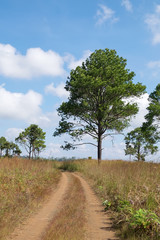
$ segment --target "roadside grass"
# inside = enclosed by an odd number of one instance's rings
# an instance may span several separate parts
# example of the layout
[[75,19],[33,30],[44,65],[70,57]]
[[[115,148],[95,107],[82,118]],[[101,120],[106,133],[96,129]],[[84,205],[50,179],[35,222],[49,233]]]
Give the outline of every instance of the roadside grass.
[[75,161],[79,170],[88,180],[102,200],[105,209],[113,211],[115,221],[114,221],[117,232],[121,239],[136,240],[143,240],[160,239],[160,164],[153,163],[141,162],[114,161],[102,161],[101,165],[97,167],[97,161],[93,160],[82,160],[80,161]]
[[49,196],[50,192],[57,184],[60,178],[60,172],[53,167],[53,162],[48,161],[34,160],[14,158],[10,159],[4,158],[0,160],[0,240],[4,240],[15,228],[21,222],[33,212],[37,210],[41,203]]
[[79,179],[71,175],[70,178],[70,186],[62,202],[60,211],[50,224],[48,228],[43,236],[41,240],[54,240],[52,239],[61,240],[82,240],[84,239],[85,229],[84,230],[85,222],[85,197],[84,192]]

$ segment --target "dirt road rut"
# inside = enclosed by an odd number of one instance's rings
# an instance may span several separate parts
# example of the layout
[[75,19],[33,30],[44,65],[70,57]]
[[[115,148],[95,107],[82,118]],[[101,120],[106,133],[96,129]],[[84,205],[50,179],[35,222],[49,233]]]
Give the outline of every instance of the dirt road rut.
[[[62,176],[57,188],[51,195],[50,198],[39,211],[39,212],[30,218],[21,226],[15,230],[7,240],[40,240],[42,235],[45,231],[50,222],[58,213],[61,208],[61,202],[69,187],[69,173],[62,173]],[[86,216],[86,224],[85,228],[86,232],[85,237],[86,240],[113,240],[117,239],[114,232],[111,227],[112,224],[111,221],[107,215],[103,210],[103,208],[100,202],[94,192],[83,178],[76,174],[72,173],[74,177],[79,179],[83,188],[86,198],[86,202],[84,202],[86,208],[85,212]],[[71,240],[70,238],[66,240]]]
[[113,230],[112,229],[112,223],[109,216],[104,212],[104,209],[100,201],[95,194],[86,181],[81,177],[74,174],[74,176],[78,177],[80,180],[85,192],[86,198],[86,216],[87,220],[86,229],[86,239],[89,240],[117,240],[117,239]]
[[33,216],[27,220],[24,224],[17,229],[13,233],[7,240],[39,240],[43,232],[49,223],[56,214],[57,213],[60,206],[60,203],[63,198],[64,195],[67,190],[68,186],[68,178],[65,173],[62,173],[62,176],[57,188],[55,192],[54,190],[49,200],[39,211],[35,216]]

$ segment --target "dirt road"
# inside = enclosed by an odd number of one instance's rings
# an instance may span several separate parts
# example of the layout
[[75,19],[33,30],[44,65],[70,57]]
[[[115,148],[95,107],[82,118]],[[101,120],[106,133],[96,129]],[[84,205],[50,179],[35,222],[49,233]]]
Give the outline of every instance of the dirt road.
[[83,187],[86,197],[86,216],[87,220],[86,229],[86,239],[93,240],[116,240],[115,234],[112,229],[112,223],[109,216],[104,212],[104,209],[100,201],[95,194],[86,181],[81,177],[74,174],[75,176],[79,178]]
[[[34,215],[30,218],[21,226],[15,230],[7,240],[40,240],[42,235],[46,229],[52,219],[57,215],[61,208],[61,203],[69,187],[70,182],[68,173],[63,173],[59,184],[56,190],[51,194],[50,198],[39,211],[38,213]],[[85,228],[86,232],[85,236],[86,236],[85,240],[116,240],[115,234],[111,228],[112,223],[106,213],[104,213],[103,208],[100,202],[92,190],[84,179],[76,174],[71,173],[76,179],[77,177],[80,181],[86,197],[86,202],[84,202],[86,208],[85,212],[86,216],[86,224]]]

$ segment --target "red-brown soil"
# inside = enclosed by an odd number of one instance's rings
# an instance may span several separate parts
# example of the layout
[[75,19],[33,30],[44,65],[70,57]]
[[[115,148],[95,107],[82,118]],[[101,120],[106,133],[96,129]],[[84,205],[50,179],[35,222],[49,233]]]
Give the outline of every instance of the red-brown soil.
[[[63,173],[62,172],[62,176],[57,188],[51,195],[48,201],[40,208],[38,212],[32,216],[24,223],[15,230],[6,240],[40,240],[47,227],[51,221],[61,209],[61,203],[69,187],[69,174]],[[85,180],[77,174],[72,174],[79,179],[83,188],[86,197],[86,201],[84,203],[86,208],[85,212],[86,224],[85,228],[86,232],[85,237],[86,240],[113,240],[117,239],[113,230],[112,229],[112,223],[108,215],[104,211],[101,203],[93,191]],[[72,239],[67,239],[70,240]]]

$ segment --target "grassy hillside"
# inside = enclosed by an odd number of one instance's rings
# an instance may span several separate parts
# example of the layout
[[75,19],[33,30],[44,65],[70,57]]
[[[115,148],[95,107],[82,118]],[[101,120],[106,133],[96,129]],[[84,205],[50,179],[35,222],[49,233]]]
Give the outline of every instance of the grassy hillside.
[[[97,161],[91,160],[72,161],[69,165],[67,169],[78,169],[90,183],[101,198],[106,210],[112,211],[112,217],[113,215],[115,220],[114,222],[121,238],[121,239],[136,240],[141,240],[160,239],[160,164],[141,162],[112,161],[102,161],[101,166],[97,166]],[[64,165],[67,170],[66,162]]]
[[10,159],[4,158],[6,159],[0,159],[0,239],[5,239],[5,236],[12,232],[15,227],[26,217],[30,214],[37,209],[40,204],[50,193],[51,188],[56,187],[60,177],[60,171],[53,169],[53,162],[45,161],[22,159],[14,158]]
[[[49,195],[51,188],[56,187],[57,184],[60,178],[60,172],[56,168],[72,171],[80,171],[81,173],[93,187],[102,200],[106,211],[110,211],[114,219],[114,224],[121,239],[130,240],[155,240],[160,239],[160,164],[140,162],[112,161],[102,161],[101,167],[97,165],[97,161],[91,160],[79,160],[68,162],[61,162],[57,163],[52,161],[41,161],[15,158],[11,159],[0,159],[0,240],[2,240],[26,217],[38,208],[38,207]],[[73,194],[73,198],[75,197],[75,193],[78,194],[78,188]]]
[[141,162],[110,161],[102,161],[102,165],[98,167],[96,161],[81,161],[78,163],[80,171],[89,179],[95,190],[99,195],[104,203],[104,207],[108,210],[113,210],[115,213],[115,227],[120,228],[119,232],[122,239],[149,239],[160,239],[160,164]]

